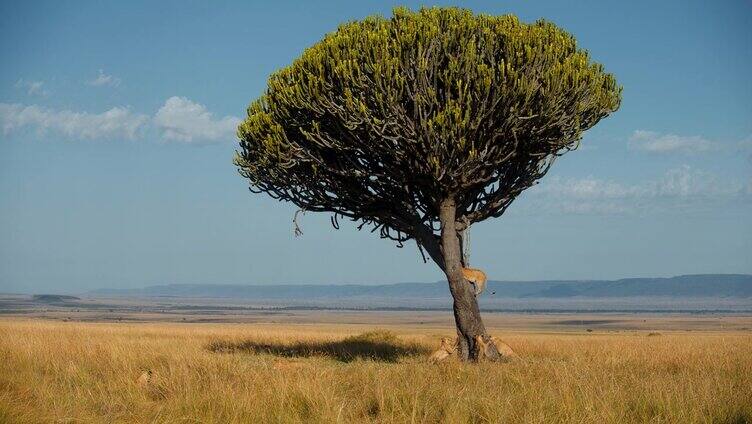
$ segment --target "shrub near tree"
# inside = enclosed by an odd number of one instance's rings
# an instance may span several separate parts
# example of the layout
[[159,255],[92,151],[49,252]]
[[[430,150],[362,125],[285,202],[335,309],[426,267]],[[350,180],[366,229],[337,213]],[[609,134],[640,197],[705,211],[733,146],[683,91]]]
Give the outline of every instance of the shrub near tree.
[[271,75],[266,91],[247,108],[247,116],[237,129],[240,142],[235,162],[242,176],[250,180],[250,190],[293,203],[305,211],[330,212],[335,229],[344,216],[402,246],[411,239],[445,272],[454,302],[459,358],[476,360],[475,336],[488,337],[481,318],[474,288],[463,276],[462,234],[474,223],[502,215],[516,197],[543,177],[558,156],[577,148],[583,132],[620,107],[621,86],[580,48],[573,36],[549,22],[522,23],[514,16],[476,15],[467,10],[455,8],[425,8],[415,12],[399,7],[389,19],[377,16],[345,24],[308,49],[289,66]]

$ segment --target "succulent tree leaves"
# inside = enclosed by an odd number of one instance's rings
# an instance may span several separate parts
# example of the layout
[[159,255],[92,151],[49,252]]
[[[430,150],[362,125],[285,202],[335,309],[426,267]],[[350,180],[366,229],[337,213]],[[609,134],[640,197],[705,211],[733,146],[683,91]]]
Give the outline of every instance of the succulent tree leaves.
[[487,218],[500,216],[519,194],[543,177],[556,157],[577,147],[583,132],[620,107],[621,90],[614,77],[590,59],[586,51],[577,47],[575,38],[550,22],[521,23],[515,16],[476,15],[467,10],[455,8],[425,8],[415,12],[398,7],[391,18],[373,17],[344,24],[307,50],[289,66],[271,75],[265,93],[250,105],[238,131],[241,146],[234,160],[242,176],[250,180],[251,189],[295,204],[304,210],[329,212],[352,219],[400,243],[437,234],[440,201],[451,196],[457,203],[457,230]]

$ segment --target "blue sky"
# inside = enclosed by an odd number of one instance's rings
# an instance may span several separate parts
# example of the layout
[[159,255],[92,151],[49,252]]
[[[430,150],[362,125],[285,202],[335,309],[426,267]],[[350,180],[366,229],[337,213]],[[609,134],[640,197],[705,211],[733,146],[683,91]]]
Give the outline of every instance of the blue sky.
[[[231,163],[235,147],[234,128],[249,102],[262,93],[268,74],[286,65],[340,23],[374,14],[388,15],[396,4],[417,8],[421,3],[357,1],[303,2],[0,2],[0,291],[41,292],[77,292],[99,287],[135,287],[164,283],[372,283],[439,280],[442,276],[433,263],[423,264],[413,243],[402,249],[346,224],[338,231],[331,229],[327,216],[308,214],[301,220],[305,235],[295,240],[291,222],[295,207],[247,191]],[[523,2],[477,1],[422,3],[429,5],[455,4],[489,14],[514,13],[526,22],[546,17],[568,31],[624,85],[622,109],[586,134],[582,148],[560,159],[540,185],[521,196],[502,218],[475,225],[472,234],[472,265],[484,268],[492,279],[588,279],[704,273],[752,273],[752,30],[752,3],[745,1],[705,2]]]

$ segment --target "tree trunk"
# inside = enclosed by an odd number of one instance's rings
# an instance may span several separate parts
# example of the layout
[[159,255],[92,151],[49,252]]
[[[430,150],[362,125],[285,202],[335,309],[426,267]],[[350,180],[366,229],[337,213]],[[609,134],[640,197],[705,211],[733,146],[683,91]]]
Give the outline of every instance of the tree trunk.
[[[456,206],[453,198],[446,198],[442,203],[440,209],[441,233],[441,251],[444,263],[443,269],[447,277],[451,294],[453,298],[453,308],[457,330],[458,342],[458,354],[460,359],[464,361],[478,361],[483,354],[494,361],[499,358],[498,352],[487,334],[480,315],[480,311],[472,284],[465,280],[462,273],[462,256],[459,238],[455,227],[456,211]],[[479,352],[475,345],[475,336],[481,336],[488,343],[488,349],[484,352]]]

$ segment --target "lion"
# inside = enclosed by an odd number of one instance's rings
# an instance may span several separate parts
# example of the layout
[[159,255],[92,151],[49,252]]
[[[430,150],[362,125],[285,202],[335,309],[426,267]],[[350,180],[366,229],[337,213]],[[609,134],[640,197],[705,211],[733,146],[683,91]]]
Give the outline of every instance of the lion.
[[486,284],[487,278],[486,274],[482,271],[478,269],[470,268],[464,268],[463,266],[462,270],[463,278],[468,281],[474,286],[476,298],[484,291]]
[[476,358],[479,360],[488,359],[492,356],[491,346],[495,346],[501,360],[507,360],[515,358],[518,358],[518,356],[509,345],[497,338],[492,336],[485,337],[478,334],[475,338],[475,346]]
[[137,384],[142,387],[146,387],[150,385],[152,382],[153,378],[153,374],[152,370],[146,369],[140,376],[137,380]]
[[456,341],[450,338],[445,337],[441,339],[441,344],[439,349],[432,353],[430,357],[431,361],[436,363],[440,362],[444,360],[454,353],[456,349]]
[[[474,351],[478,362],[492,357],[491,346],[495,346],[501,360],[505,361],[519,357],[509,345],[498,338],[493,336],[486,336],[478,335],[474,337],[475,342]],[[441,339],[441,343],[440,348],[431,354],[430,360],[435,363],[443,361],[456,352],[458,341],[455,339],[446,337]]]
[[499,354],[508,359],[519,358],[519,355],[506,343],[495,337],[491,336],[491,340],[496,347]]

